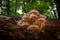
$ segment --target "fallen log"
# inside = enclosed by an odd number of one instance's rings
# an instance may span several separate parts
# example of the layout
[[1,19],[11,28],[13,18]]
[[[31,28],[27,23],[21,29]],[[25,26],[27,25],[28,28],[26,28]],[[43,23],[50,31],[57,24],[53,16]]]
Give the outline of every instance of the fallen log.
[[[5,38],[4,40],[6,39],[10,40],[9,39],[11,40],[24,39],[24,38],[29,39],[36,39],[36,37],[27,33],[28,32],[24,32],[21,30],[24,30],[19,28],[21,27],[18,27],[16,23],[18,23],[16,22],[22,18],[20,17],[16,17],[4,16],[0,16],[0,39]],[[41,32],[37,37],[38,39],[45,40],[52,40],[50,39],[55,40],[59,40],[60,38],[60,20],[59,22],[60,19],[47,19],[47,22],[45,23],[44,30],[46,32]],[[4,37],[7,36],[6,38]],[[40,36],[40,34],[41,34],[41,35]],[[53,35],[53,36],[52,37],[52,35]]]

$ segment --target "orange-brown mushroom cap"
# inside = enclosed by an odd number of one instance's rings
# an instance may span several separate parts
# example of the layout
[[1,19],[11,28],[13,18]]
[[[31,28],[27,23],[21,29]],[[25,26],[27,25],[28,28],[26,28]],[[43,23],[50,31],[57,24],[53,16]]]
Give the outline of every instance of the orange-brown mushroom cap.
[[32,14],[29,16],[29,20],[34,21],[36,21],[38,18],[38,16],[34,14]]
[[29,23],[28,22],[24,22],[23,21],[22,26],[29,26]]
[[38,32],[39,32],[39,26],[37,25],[30,25],[29,27],[28,25],[27,31],[28,29],[28,33],[33,34],[33,35]]
[[25,14],[22,18],[23,21],[29,21],[29,18],[27,14]]
[[29,15],[32,14],[34,14],[38,16],[40,14],[37,10],[33,9],[35,10],[31,10],[29,13]]
[[24,21],[20,20],[19,20],[17,24],[18,26],[22,26],[22,22]]

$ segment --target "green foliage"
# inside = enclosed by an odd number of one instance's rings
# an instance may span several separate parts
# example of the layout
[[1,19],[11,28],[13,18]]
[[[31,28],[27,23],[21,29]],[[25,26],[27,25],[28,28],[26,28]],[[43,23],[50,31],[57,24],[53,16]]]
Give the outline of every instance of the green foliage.
[[[55,14],[53,15],[49,7],[50,5],[52,7],[52,10],[54,8],[54,0],[30,0],[28,1],[28,0],[9,0],[9,14],[10,16],[23,16],[24,15],[24,13],[26,13],[32,10],[32,9],[35,9],[37,10],[44,15],[47,16],[47,18],[57,18],[55,17]],[[19,14],[16,11],[20,9],[20,7],[22,7],[22,14]],[[4,12],[7,13],[6,9],[7,10],[7,7],[5,6],[6,7],[5,9],[4,8],[2,9],[2,12]],[[6,4],[8,6],[7,4],[8,1],[7,0],[1,0],[4,1],[5,3],[2,4]],[[4,7],[4,6],[3,7]],[[56,13],[56,12],[55,13]]]
[[44,15],[48,17],[46,18],[56,18],[55,15],[53,15],[49,7],[50,5],[53,9],[54,4],[54,0],[29,0],[31,1],[25,0],[20,0],[22,1],[22,5],[21,5],[24,13],[26,13],[30,11],[31,10],[36,9],[37,10]]

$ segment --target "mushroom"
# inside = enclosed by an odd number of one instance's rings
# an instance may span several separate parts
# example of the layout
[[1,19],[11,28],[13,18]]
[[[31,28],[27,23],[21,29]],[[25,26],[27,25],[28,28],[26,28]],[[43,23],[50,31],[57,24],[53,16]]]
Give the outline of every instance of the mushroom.
[[43,31],[43,27],[45,22],[46,22],[46,17],[38,12],[37,10],[33,10],[23,16],[21,20],[19,21],[18,21],[17,25],[21,26],[23,29],[24,29],[29,33],[33,35],[36,35],[42,31]]
[[32,13],[29,17],[29,19],[33,22],[37,20],[38,18],[38,16]]
[[40,33],[39,32],[39,26],[37,25],[29,25],[27,28],[28,33],[32,34],[33,35]]
[[19,20],[17,24],[18,26],[22,26],[22,22],[24,21],[20,20]]
[[39,13],[38,11],[34,9],[35,10],[31,10],[27,15],[29,16],[29,20],[32,22],[37,20],[35,19],[38,19]]
[[40,14],[37,10],[33,9],[35,10],[31,10],[28,14],[28,15],[33,14],[37,15],[38,16]]
[[19,26],[28,26],[30,24],[28,22],[24,22],[21,20],[19,20],[17,24]]
[[23,21],[27,21],[28,23],[29,19],[29,18],[27,14],[25,14],[22,18]]
[[40,18],[34,23],[39,26],[40,31],[43,30],[44,23],[47,21],[43,18]]
[[29,24],[29,19],[27,14],[25,14],[22,18],[23,24],[22,22],[22,26],[28,26]]
[[22,26],[27,26],[25,27],[29,26],[29,23],[28,22],[24,22],[23,21]]

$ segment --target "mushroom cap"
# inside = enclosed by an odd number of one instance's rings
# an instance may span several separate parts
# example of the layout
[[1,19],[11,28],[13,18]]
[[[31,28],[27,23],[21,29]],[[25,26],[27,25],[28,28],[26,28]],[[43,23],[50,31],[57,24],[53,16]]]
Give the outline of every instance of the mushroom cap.
[[22,18],[23,21],[28,21],[29,19],[28,15],[26,13]]
[[34,33],[38,31],[39,31],[39,26],[37,25],[29,25],[27,28],[28,32],[33,34]]
[[44,27],[46,20],[44,18],[40,18],[34,23],[39,26],[40,31],[42,31]]
[[24,21],[20,20],[19,20],[17,24],[18,26],[22,26],[22,22]]
[[29,26],[29,23],[28,22],[24,22],[23,21],[22,26]]
[[28,28],[28,30],[32,28],[32,30],[37,29],[39,29],[39,26],[37,25],[31,25],[29,26],[28,26],[27,30]]
[[45,22],[47,21],[43,18],[39,18],[38,20],[37,18],[37,22]]
[[39,17],[39,18],[43,18],[46,19],[46,16],[40,14]]
[[29,14],[30,16],[30,14],[34,14],[38,16],[40,13],[36,10],[34,9],[30,11]]
[[29,17],[30,20],[32,21],[36,21],[38,18],[38,16],[34,14],[31,14]]
[[19,20],[17,24],[19,26],[28,26],[29,24],[29,22],[25,22],[21,20]]
[[39,26],[37,25],[29,25],[27,28],[27,32],[33,35],[35,35],[39,33],[40,31],[39,30]]
[[36,20],[35,24],[41,26],[46,25],[44,23],[47,21],[43,18],[40,18]]

